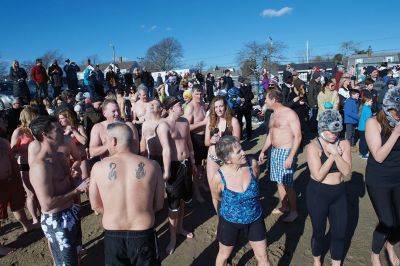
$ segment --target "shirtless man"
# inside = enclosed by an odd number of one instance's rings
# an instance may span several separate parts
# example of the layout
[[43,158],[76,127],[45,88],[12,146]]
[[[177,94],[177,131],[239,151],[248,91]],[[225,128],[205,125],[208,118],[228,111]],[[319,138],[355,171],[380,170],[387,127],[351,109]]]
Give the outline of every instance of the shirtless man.
[[293,177],[295,170],[294,160],[301,141],[301,131],[299,119],[296,113],[292,109],[282,105],[283,94],[278,90],[272,90],[267,93],[265,101],[267,108],[273,111],[269,123],[269,133],[259,156],[260,163],[264,162],[265,153],[272,144],[270,167],[270,180],[278,183],[278,192],[282,206],[273,210],[272,214],[280,214],[290,211],[283,221],[288,222],[293,222],[298,216],[296,202],[296,194],[293,188]]
[[133,139],[132,132],[126,124],[119,122],[107,125],[107,145],[110,156],[95,164],[92,169],[89,195],[92,209],[103,215],[102,223],[105,230],[104,243],[105,265],[160,265],[156,240],[156,235],[154,227],[155,213],[163,208],[164,194],[164,183],[160,166],[155,162],[133,153]]
[[42,213],[41,218],[41,224],[44,234],[48,240],[55,265],[78,265],[78,247],[81,243],[80,238],[80,228],[79,205],[74,204],[73,199],[85,191],[88,186],[88,178],[78,185],[73,183],[72,179],[79,180],[76,177],[77,172],[71,171],[68,158],[63,153],[58,151],[58,146],[62,142],[63,134],[63,130],[60,125],[57,118],[49,116],[40,116],[31,122],[30,127],[33,135],[40,143],[40,151],[32,161],[29,171],[31,182],[40,204]]
[[162,152],[162,148],[158,137],[156,134],[156,129],[160,122],[161,118],[161,103],[157,100],[151,100],[147,106],[146,115],[146,119],[142,126],[142,137],[140,143],[140,147],[141,155],[154,160],[158,162],[161,167],[163,166]]
[[192,195],[192,173],[196,173],[193,149],[190,134],[190,130],[188,121],[182,117],[182,107],[180,101],[175,97],[169,97],[164,104],[164,109],[168,111],[168,117],[162,120],[156,130],[158,136],[161,142],[164,168],[164,172],[163,176],[166,183],[166,188],[169,211],[169,215],[170,241],[166,249],[168,255],[173,254],[176,243],[176,234],[180,234],[187,238],[194,238],[193,233],[185,231],[182,226],[184,214],[184,208],[185,202],[190,202]]
[[[29,222],[24,209],[25,205],[25,191],[24,191],[19,169],[17,162],[12,154],[10,144],[6,139],[0,137],[0,220],[7,219],[8,217],[7,209],[9,206],[15,218],[22,226],[25,233],[31,230],[35,227]],[[0,246],[0,256],[4,256],[13,251],[15,249]],[[0,131],[6,132],[6,120],[2,117],[0,117]]]
[[205,144],[205,130],[207,121],[206,116],[206,108],[205,104],[203,100],[203,87],[199,84],[194,84],[192,90],[192,100],[186,107],[184,116],[189,121],[191,134],[191,138],[193,145],[194,154],[195,160],[195,167],[196,165],[198,176],[193,176],[194,186],[194,194],[197,200],[201,203],[205,201],[200,192],[199,187],[202,183],[201,177],[203,176],[204,172],[204,161],[207,157],[208,150]]
[[[108,125],[114,122],[121,121],[120,110],[118,104],[115,100],[111,99],[107,99],[103,102],[102,111],[103,109],[103,114],[106,120],[96,124],[93,127],[90,135],[89,152],[91,157],[99,156],[102,158],[108,156],[108,151],[106,143],[107,141],[107,136],[106,129]],[[136,129],[131,122],[125,122],[126,125],[131,128],[133,132],[134,152],[137,154],[139,150],[139,140],[138,133]]]
[[142,125],[145,120],[146,115],[147,105],[149,104],[148,95],[148,90],[146,86],[142,84],[140,85],[139,85],[137,89],[137,93],[139,100],[136,101],[132,109],[132,122],[138,130],[139,136],[141,136]]

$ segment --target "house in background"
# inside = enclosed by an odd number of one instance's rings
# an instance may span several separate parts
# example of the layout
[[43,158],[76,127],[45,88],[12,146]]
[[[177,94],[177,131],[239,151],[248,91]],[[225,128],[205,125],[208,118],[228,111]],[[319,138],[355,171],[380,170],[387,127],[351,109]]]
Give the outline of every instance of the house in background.
[[[313,62],[311,63],[290,64],[292,68],[294,68],[298,74],[300,79],[304,81],[305,82],[307,82],[307,75],[313,67],[317,67],[321,69],[325,69],[326,71],[330,72],[334,69],[336,65],[335,62]],[[282,81],[283,73],[286,70],[287,64],[283,65],[279,65],[278,70],[278,72],[279,80]]]
[[356,70],[356,76],[359,77],[359,76],[362,72],[362,68],[371,65],[375,66],[379,66],[383,63],[386,62],[389,66],[396,65],[400,63],[400,51],[383,52],[373,53],[371,47],[369,47],[366,54],[358,54],[350,55],[348,58],[348,67],[354,65]]

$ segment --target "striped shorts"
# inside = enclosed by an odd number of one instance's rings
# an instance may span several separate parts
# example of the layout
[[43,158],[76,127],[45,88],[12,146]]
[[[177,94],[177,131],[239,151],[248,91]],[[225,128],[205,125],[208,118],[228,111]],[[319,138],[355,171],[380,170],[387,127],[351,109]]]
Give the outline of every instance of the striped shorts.
[[291,187],[293,186],[293,179],[294,171],[293,167],[294,163],[293,159],[292,167],[288,169],[285,169],[284,164],[285,161],[289,155],[291,149],[284,149],[276,148],[272,147],[271,151],[270,168],[270,177],[271,181],[274,181],[280,184]]

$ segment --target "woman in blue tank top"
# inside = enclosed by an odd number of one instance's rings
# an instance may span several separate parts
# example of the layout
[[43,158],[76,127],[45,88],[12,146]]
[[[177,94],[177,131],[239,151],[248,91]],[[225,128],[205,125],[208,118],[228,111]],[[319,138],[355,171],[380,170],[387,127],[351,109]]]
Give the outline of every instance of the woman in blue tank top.
[[237,138],[233,136],[225,135],[215,145],[216,154],[223,164],[211,181],[212,198],[221,202],[219,210],[219,214],[220,218],[218,223],[217,236],[219,243],[219,251],[216,260],[216,266],[225,265],[237,241],[237,238],[241,230],[246,235],[249,241],[259,265],[270,265],[267,256],[266,230],[263,217],[263,213],[259,197],[260,197],[258,181],[259,169],[256,160],[251,160],[247,159]]

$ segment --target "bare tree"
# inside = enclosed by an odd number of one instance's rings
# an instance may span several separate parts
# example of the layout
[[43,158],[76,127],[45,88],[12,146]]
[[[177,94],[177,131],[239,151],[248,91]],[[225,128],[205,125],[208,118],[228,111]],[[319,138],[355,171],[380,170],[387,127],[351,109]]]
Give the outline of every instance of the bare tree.
[[243,62],[241,66],[241,75],[246,78],[255,74],[256,70],[256,64],[255,60],[248,60],[244,62]]
[[183,56],[183,50],[182,46],[179,41],[171,37],[169,37],[162,40],[148,49],[145,56],[143,61],[143,65],[149,70],[154,71],[165,71],[173,69],[179,67],[181,64],[181,60]]
[[191,69],[203,71],[203,70],[205,66],[205,62],[204,61],[201,61],[197,62],[193,67],[192,65]]
[[43,55],[38,58],[41,58],[42,60],[43,66],[46,68],[50,66],[54,60],[57,60],[59,64],[61,63],[63,59],[63,55],[57,50],[48,50],[50,51],[46,51]]
[[[250,64],[253,68],[254,66],[253,73],[255,74],[261,70],[261,68],[265,68],[270,69],[271,65],[278,62],[283,59],[282,51],[286,49],[286,45],[279,41],[272,42],[266,43],[258,43],[254,41],[245,44],[243,48],[239,51],[236,59],[239,64],[243,67],[244,64],[246,64],[248,68]],[[249,64],[250,60],[253,63]]]
[[354,53],[359,50],[359,48],[360,44],[356,42],[352,41],[343,41],[340,46],[340,50],[345,58],[346,57],[347,57],[353,53]]

